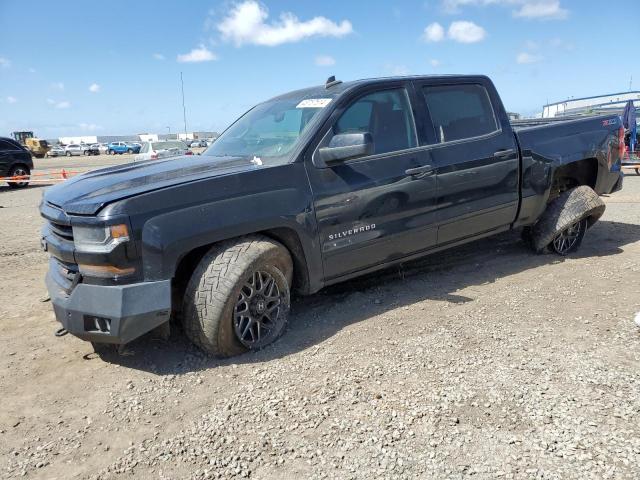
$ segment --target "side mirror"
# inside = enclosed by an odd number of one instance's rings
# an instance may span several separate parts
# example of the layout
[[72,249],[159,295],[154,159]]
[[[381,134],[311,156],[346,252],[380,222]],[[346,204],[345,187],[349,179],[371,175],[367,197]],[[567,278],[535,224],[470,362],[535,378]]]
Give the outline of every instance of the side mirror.
[[334,135],[327,147],[323,147],[318,150],[319,158],[324,164],[329,165],[354,158],[370,155],[374,154],[374,146],[373,139],[370,133],[366,132],[364,133],[346,133]]

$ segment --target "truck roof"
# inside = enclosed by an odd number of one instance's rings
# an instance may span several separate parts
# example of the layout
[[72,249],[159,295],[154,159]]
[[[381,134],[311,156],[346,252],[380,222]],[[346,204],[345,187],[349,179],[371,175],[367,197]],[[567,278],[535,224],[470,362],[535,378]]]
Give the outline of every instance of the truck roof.
[[361,79],[336,83],[328,87],[324,84],[291,91],[272,98],[271,100],[285,100],[289,98],[294,98],[298,99],[335,97],[351,89],[367,85],[372,85],[384,83],[394,80],[408,80],[408,81],[441,79],[444,80],[454,78],[457,80],[467,79],[468,80],[485,80],[489,78],[483,75],[441,74],[437,75],[393,76]]

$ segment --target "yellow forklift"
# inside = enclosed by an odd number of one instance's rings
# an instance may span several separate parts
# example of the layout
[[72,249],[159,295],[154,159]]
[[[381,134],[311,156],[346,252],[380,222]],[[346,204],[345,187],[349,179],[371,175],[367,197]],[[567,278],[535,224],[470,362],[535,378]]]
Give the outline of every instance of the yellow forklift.
[[13,138],[28,149],[34,157],[39,158],[44,158],[49,150],[50,148],[46,140],[41,140],[34,137],[33,131],[20,131],[18,132],[13,132]]

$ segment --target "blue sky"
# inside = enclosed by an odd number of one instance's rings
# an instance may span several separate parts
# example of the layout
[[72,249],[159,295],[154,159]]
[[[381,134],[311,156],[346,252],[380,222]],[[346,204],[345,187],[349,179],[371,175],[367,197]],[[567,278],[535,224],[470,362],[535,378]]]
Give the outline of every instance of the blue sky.
[[183,131],[179,73],[184,75],[188,130],[221,130],[256,102],[293,89],[322,83],[331,73],[344,80],[402,74],[483,73],[493,78],[508,110],[530,114],[540,111],[545,102],[628,90],[631,75],[636,89],[640,90],[640,63],[628,46],[637,50],[638,39],[634,24],[640,12],[638,0],[620,0],[610,4],[597,0],[547,0],[309,1],[133,1],[30,1],[27,9],[23,0],[0,0],[0,136],[15,130],[32,130],[42,138],[87,134],[101,135]]

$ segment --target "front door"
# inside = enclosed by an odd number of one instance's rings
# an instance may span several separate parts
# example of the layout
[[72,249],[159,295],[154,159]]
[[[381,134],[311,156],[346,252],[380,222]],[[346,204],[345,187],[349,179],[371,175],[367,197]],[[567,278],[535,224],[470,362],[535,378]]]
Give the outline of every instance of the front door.
[[322,166],[308,162],[309,177],[315,200],[315,207],[323,256],[325,280],[329,280],[406,256],[414,252],[432,247],[436,243],[435,211],[436,181],[428,161],[428,154],[418,146],[415,123],[410,102],[412,90],[403,82],[396,82],[392,85],[363,93],[334,114],[319,147],[328,144],[333,135],[344,133],[370,133],[373,139],[374,151],[372,155],[348,160],[336,165]]

